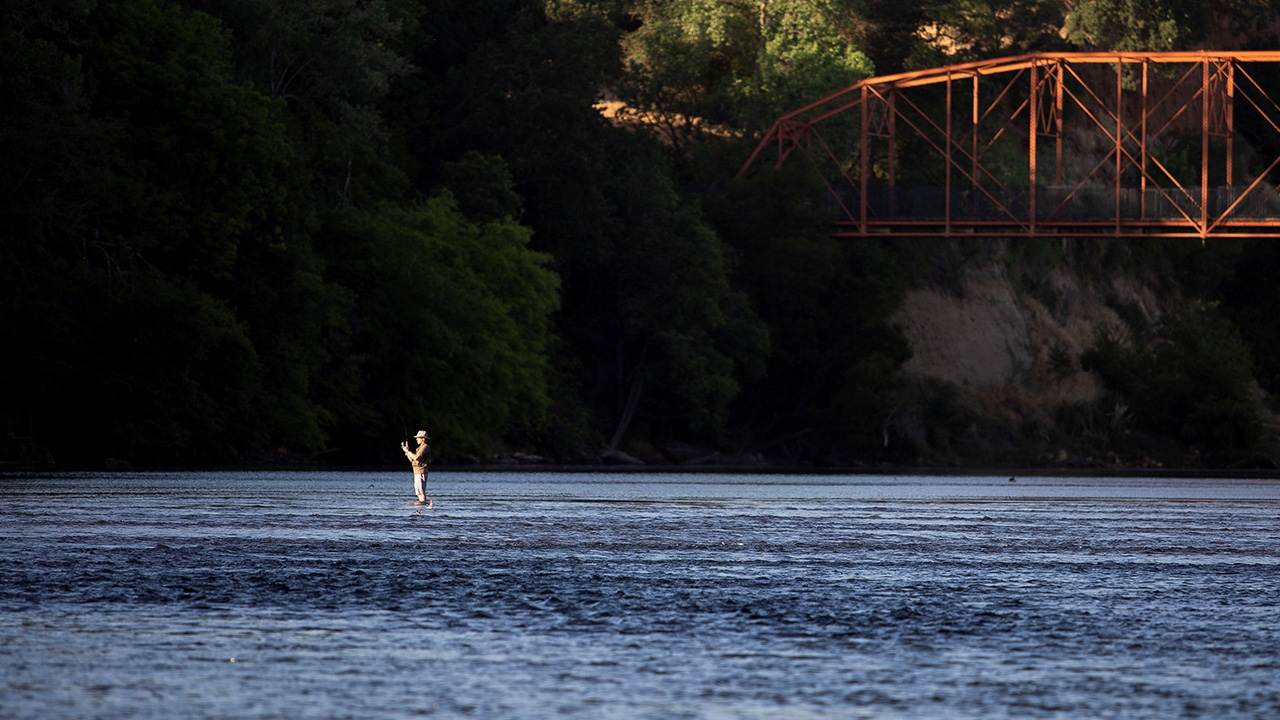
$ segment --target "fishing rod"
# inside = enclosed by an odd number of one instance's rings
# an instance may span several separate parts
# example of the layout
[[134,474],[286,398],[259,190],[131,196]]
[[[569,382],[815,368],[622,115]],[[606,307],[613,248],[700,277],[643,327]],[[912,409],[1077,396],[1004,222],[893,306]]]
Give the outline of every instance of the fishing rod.
[[403,415],[397,410],[397,415],[402,422],[402,426],[404,433],[404,441],[402,444],[402,448],[407,448],[409,444],[409,434],[407,428],[407,423],[405,420]]

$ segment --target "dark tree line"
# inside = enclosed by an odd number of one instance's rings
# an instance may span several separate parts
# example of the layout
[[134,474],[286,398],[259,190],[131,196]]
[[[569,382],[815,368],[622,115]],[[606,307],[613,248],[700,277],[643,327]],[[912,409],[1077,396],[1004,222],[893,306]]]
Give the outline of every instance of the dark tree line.
[[[901,248],[833,241],[819,183],[800,166],[733,179],[758,134],[781,110],[874,73],[1050,47],[1199,47],[1229,33],[1263,42],[1271,16],[1246,2],[1223,10],[1156,2],[1134,20],[1130,3],[1015,0],[981,3],[804,1],[340,0],[0,0],[0,343],[9,361],[0,382],[0,456],[11,463],[253,463],[282,454],[353,463],[394,461],[400,436],[425,425],[447,459],[486,458],[503,449],[525,449],[565,462],[596,458],[602,449],[661,448],[672,441],[819,463],[898,459],[883,441],[909,347],[888,321],[910,281]],[[1263,308],[1279,302],[1260,267],[1274,267],[1269,249],[1244,245],[1227,258],[1182,252],[1179,267],[1218,263],[1199,296],[1225,302],[1219,317],[1253,349],[1277,344]],[[1272,352],[1259,361],[1261,385],[1275,392],[1277,372]],[[601,100],[616,100],[617,116],[602,114]],[[1127,368],[1114,351],[1108,369]]]

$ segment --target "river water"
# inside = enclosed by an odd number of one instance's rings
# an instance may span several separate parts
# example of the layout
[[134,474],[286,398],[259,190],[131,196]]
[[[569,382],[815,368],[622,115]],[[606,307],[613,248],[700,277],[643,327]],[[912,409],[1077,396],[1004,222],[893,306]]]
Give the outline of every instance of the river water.
[[432,473],[433,510],[411,506],[411,475],[405,473],[268,472],[0,475],[0,718],[1149,718],[1280,718],[1280,481],[1265,480],[618,474]]

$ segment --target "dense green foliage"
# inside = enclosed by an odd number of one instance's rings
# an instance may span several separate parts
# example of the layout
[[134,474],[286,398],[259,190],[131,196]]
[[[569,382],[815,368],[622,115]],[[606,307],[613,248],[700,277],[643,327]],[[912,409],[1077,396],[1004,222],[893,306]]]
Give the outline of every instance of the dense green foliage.
[[[919,247],[834,241],[818,177],[801,164],[733,180],[759,134],[779,113],[874,73],[1047,48],[1154,49],[1214,46],[1271,47],[1277,35],[1268,5],[1240,0],[1211,7],[1183,2],[704,0],[0,0],[0,340],[10,360],[0,382],[0,461],[30,463],[227,463],[317,457],[352,463],[396,461],[402,434],[427,426],[445,459],[482,458],[515,448],[567,461],[595,458],[601,449],[653,450],[677,443],[812,462],[903,460],[885,448],[891,419],[914,396],[896,378],[911,349],[889,320],[922,261]],[[1143,430],[1193,446],[1217,463],[1254,451],[1262,424],[1249,389],[1255,366],[1262,389],[1280,393],[1273,249],[1244,242],[1221,248],[1156,247],[1189,296],[1219,303],[1217,311],[1197,306],[1128,346],[1100,344],[1088,361]],[[928,399],[957,435],[970,420],[944,387]],[[1268,128],[1241,128],[1256,147],[1276,144]],[[613,122],[596,105],[605,97],[627,103]]]
[[1114,332],[1100,331],[1096,345],[1080,359],[1084,369],[1096,371],[1130,409],[1138,427],[1154,435],[1176,439],[1215,462],[1228,461],[1252,450],[1260,438],[1262,421],[1257,404],[1251,392],[1252,366],[1249,350],[1236,329],[1214,307],[1190,305],[1158,329],[1153,338],[1142,338],[1145,342],[1125,342]]
[[847,0],[781,0],[753,3],[725,2],[721,0],[688,0],[684,2],[651,1],[633,3],[632,11],[640,27],[626,38],[629,64],[626,89],[635,105],[655,112],[685,135],[695,132],[699,121],[752,129],[769,126],[775,116],[872,74],[870,59],[841,36],[839,23],[853,8]]
[[488,438],[501,435],[508,422],[535,423],[548,406],[545,378],[547,322],[557,303],[557,277],[546,268],[551,258],[528,249],[530,230],[507,219],[475,224],[459,213],[450,195],[444,193],[412,209],[383,204],[370,210],[337,211],[320,236],[333,279],[357,293],[350,350],[359,359],[362,383],[360,395],[383,403],[372,417],[338,418],[340,446],[372,448],[403,430],[387,422],[390,418],[414,418],[414,424],[430,426],[434,443],[463,452],[485,453]]

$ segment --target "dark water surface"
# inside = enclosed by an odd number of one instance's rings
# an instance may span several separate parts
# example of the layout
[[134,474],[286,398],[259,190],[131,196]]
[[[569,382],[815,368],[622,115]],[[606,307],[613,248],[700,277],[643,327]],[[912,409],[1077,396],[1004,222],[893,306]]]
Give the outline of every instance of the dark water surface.
[[411,477],[408,473],[163,473],[0,476],[0,718],[393,718],[427,716],[493,718],[1280,718],[1280,482],[1264,480],[863,477],[433,473],[434,510],[410,507]]

